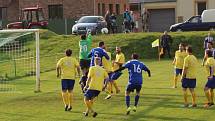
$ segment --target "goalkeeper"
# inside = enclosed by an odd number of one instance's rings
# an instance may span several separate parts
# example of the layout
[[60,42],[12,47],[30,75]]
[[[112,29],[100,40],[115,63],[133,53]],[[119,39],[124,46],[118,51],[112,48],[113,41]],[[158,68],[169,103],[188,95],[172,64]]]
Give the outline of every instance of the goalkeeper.
[[88,59],[88,55],[91,49],[92,41],[92,37],[91,32],[89,29],[86,35],[81,35],[81,40],[79,42],[79,47],[80,49],[79,53],[80,65],[82,72],[82,76],[79,82],[79,83],[81,86],[83,92],[84,94],[84,92],[83,88],[85,87],[87,79],[88,71],[89,71],[90,63],[91,61],[89,57]]

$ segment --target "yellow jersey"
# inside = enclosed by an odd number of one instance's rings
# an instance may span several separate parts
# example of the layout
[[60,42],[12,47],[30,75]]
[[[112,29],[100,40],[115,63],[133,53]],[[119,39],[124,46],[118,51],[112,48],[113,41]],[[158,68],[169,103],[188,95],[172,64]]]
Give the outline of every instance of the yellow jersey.
[[109,73],[113,71],[112,68],[111,55],[110,51],[109,53],[108,51],[107,53],[110,58],[108,61],[105,57],[102,58],[102,62],[105,70]]
[[184,51],[180,52],[179,50],[175,52],[175,68],[179,69],[183,69],[184,59],[188,54]]
[[[125,57],[123,53],[122,52],[118,54],[116,54],[116,57],[115,62],[117,62],[123,64],[125,63]],[[113,71],[118,70],[120,68],[118,64],[114,63],[113,66]]]
[[60,59],[57,64],[57,67],[60,67],[61,71],[61,79],[70,79],[75,80],[76,73],[77,69],[78,66],[79,68],[79,64],[78,62],[75,58],[71,57],[64,57]]
[[184,62],[183,69],[186,68],[187,68],[187,72],[185,77],[189,79],[196,79],[197,73],[197,66],[198,62],[196,57],[193,55],[187,55],[189,56],[185,57]]
[[108,79],[108,75],[105,69],[100,66],[97,65],[95,66],[90,67],[88,75],[88,78],[92,78],[91,79],[89,86],[90,91],[91,90],[95,90],[102,91],[103,85],[104,85],[104,81],[107,77]]
[[[205,63],[206,73],[207,71],[207,76],[210,76],[211,74],[211,68],[215,69],[215,61],[213,57],[209,57],[206,61]],[[214,69],[213,76],[215,76],[215,71]]]

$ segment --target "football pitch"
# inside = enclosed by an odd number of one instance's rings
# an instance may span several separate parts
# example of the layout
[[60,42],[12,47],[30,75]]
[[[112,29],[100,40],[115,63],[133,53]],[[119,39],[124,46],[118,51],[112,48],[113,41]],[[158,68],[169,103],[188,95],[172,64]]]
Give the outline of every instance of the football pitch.
[[[151,69],[152,77],[148,78],[146,73],[144,73],[144,81],[138,108],[136,113],[132,112],[129,116],[125,115],[126,109],[124,95],[125,88],[128,81],[128,76],[127,71],[124,71],[123,74],[117,82],[121,90],[120,94],[114,95],[111,99],[107,100],[104,99],[106,95],[103,91],[96,100],[94,105],[94,109],[98,112],[98,116],[95,118],[90,117],[92,116],[84,117],[82,113],[86,108],[83,101],[83,95],[81,91],[80,87],[78,83],[79,79],[76,79],[76,82],[74,92],[74,99],[73,108],[71,112],[65,112],[64,109],[63,103],[61,99],[61,91],[60,80],[56,78],[55,71],[45,72],[41,74],[41,93],[34,93],[33,91],[35,87],[35,79],[31,77],[25,77],[15,80],[15,84],[16,88],[14,92],[8,92],[0,93],[0,121],[83,121],[125,121],[173,121],[214,121],[215,106],[208,109],[204,109],[203,106],[206,100],[205,98],[203,89],[206,82],[205,72],[203,67],[201,67],[201,63],[199,60],[199,67],[197,81],[197,86],[196,91],[198,108],[183,108],[183,99],[181,87],[181,83],[179,81],[177,89],[171,89],[172,85],[173,73],[173,69],[172,60],[165,60],[161,61],[153,60],[143,60],[146,65]],[[134,101],[134,94],[131,94],[131,105]],[[189,97],[189,101],[191,102],[191,97]]]

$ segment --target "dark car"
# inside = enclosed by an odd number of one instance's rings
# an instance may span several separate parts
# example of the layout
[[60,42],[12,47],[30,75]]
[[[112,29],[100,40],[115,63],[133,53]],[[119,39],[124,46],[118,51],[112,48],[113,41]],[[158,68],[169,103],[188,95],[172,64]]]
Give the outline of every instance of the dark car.
[[202,20],[201,16],[194,16],[192,17],[188,20],[183,23],[181,23],[175,24],[170,27],[170,31],[174,32],[179,31],[203,31],[214,30],[215,28],[215,22],[202,22]]
[[100,33],[102,28],[106,28],[107,24],[105,20],[102,16],[84,16],[80,18],[72,28],[72,34],[80,35],[81,34],[86,34],[89,29],[93,35],[94,33],[94,35]]

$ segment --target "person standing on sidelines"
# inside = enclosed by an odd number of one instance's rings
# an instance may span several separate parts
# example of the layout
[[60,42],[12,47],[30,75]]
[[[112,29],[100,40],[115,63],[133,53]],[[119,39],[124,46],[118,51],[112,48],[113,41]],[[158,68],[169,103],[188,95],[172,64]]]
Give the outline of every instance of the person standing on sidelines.
[[[146,67],[144,63],[143,63],[138,60],[139,56],[139,55],[135,53],[133,54],[132,55],[132,60],[131,60],[126,63],[119,69],[113,72],[116,72],[121,71],[127,68],[129,73],[129,79],[127,87],[125,93],[125,98],[127,107],[127,111],[126,114],[129,115],[131,110],[133,110],[135,112],[136,112],[138,103],[139,101],[140,93],[142,86],[143,81],[142,72],[143,70],[147,72],[149,77],[151,77],[151,73],[149,69]],[[136,91],[136,93],[134,107],[133,109],[130,106],[130,94],[132,91],[133,93],[135,89]]]
[[195,92],[196,84],[197,68],[198,62],[197,58],[192,54],[193,50],[192,52],[192,48],[193,47],[190,46],[186,47],[186,52],[189,54],[187,55],[189,56],[185,57],[183,67],[182,73],[182,77],[181,82],[182,80],[182,86],[184,94],[184,107],[189,107],[188,99],[187,99],[188,97],[187,90],[188,88],[190,92],[192,97],[192,106],[190,107],[197,107],[196,100],[196,96]]
[[208,49],[208,42],[213,42],[211,43],[215,44],[213,43],[214,39],[211,35],[211,33],[209,32],[207,37],[205,37],[204,44],[204,48],[205,50]]
[[203,67],[205,64],[206,59],[207,61],[207,56],[206,51],[208,50],[212,51],[212,56],[215,57],[215,49],[213,47],[213,42],[207,42],[207,50],[206,48],[205,53],[202,63]]
[[163,56],[167,53],[170,59],[171,57],[170,51],[171,47],[170,49],[170,45],[172,42],[172,37],[169,35],[168,34],[166,30],[163,35],[161,37],[161,48],[163,52],[163,55],[162,53],[161,57],[165,57]]
[[214,94],[213,90],[215,87],[215,61],[213,57],[213,51],[209,50],[206,50],[206,54],[207,58],[205,65],[205,66],[207,73],[208,80],[206,84],[204,89],[206,98],[207,98],[207,103],[203,106],[206,108],[210,107],[210,106],[214,105],[213,98],[214,100]]
[[79,42],[79,46],[80,50],[79,53],[80,65],[82,72],[82,76],[79,82],[79,83],[81,86],[83,92],[84,92],[83,88],[85,87],[87,79],[87,75],[89,70],[90,64],[90,58],[88,58],[88,55],[90,51],[92,43],[92,36],[90,30],[88,30],[87,35],[88,36],[84,35],[81,35],[81,40]]
[[62,91],[62,96],[65,107],[65,111],[70,111],[72,109],[73,91],[73,90],[75,83],[76,72],[78,72],[78,76],[80,76],[80,69],[78,61],[74,58],[70,56],[72,56],[72,51],[71,49],[67,49],[65,53],[66,53],[66,57],[61,58],[58,62],[57,65],[57,76],[58,78],[61,77]]

